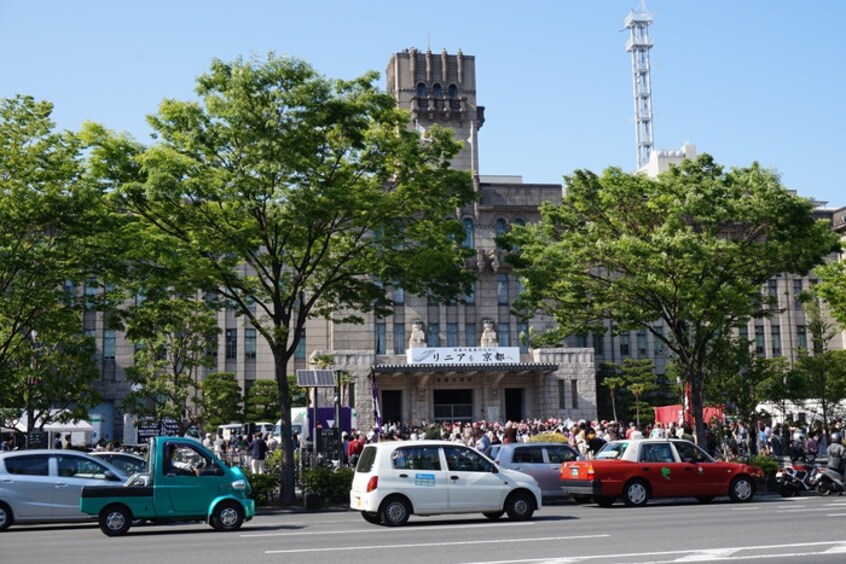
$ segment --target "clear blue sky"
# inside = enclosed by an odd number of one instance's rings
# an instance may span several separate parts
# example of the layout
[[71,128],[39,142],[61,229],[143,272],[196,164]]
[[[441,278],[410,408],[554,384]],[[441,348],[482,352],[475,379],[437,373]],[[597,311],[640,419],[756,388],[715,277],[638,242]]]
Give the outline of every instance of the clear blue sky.
[[[613,164],[631,172],[636,163],[630,57],[625,48],[624,18],[641,0],[454,1],[448,2],[210,0],[0,0],[0,98],[22,93],[54,102],[57,126],[75,130],[88,119],[150,143],[145,116],[154,112],[163,98],[191,99],[196,76],[204,72],[213,58],[264,56],[269,50],[302,58],[329,77],[351,78],[373,68],[383,74],[390,54],[412,47],[463,52],[476,57],[479,104],[486,106],[486,122],[480,133],[481,174],[521,174],[526,182],[557,182],[577,168],[599,171]],[[756,161],[779,172],[785,185],[805,196],[828,201],[831,207],[846,206],[846,167],[842,166],[846,117],[846,43],[842,32],[846,16],[846,1],[708,0],[649,0],[646,7],[655,15],[650,31],[655,45],[651,51],[655,147],[676,150],[687,140],[728,166],[744,166]]]

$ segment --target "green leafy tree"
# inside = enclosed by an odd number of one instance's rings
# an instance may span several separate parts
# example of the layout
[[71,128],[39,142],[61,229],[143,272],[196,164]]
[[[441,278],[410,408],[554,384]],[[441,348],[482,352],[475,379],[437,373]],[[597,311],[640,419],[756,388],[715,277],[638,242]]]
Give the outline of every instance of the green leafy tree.
[[[540,223],[516,227],[500,241],[520,251],[507,257],[524,281],[525,291],[516,305],[522,318],[538,311],[555,317],[558,327],[551,338],[596,328],[608,317],[623,329],[650,331],[679,365],[685,382],[690,387],[697,439],[704,445],[706,431],[701,417],[706,374],[704,367],[713,339],[726,334],[753,315],[768,315],[774,306],[760,298],[760,288],[771,277],[785,271],[806,273],[839,246],[827,223],[813,220],[813,204],[782,187],[776,174],[757,165],[725,171],[706,154],[693,161],[685,161],[654,179],[609,168],[601,177],[588,171],[577,171],[566,179],[565,197],[560,205],[543,204]],[[654,329],[658,320],[664,321],[665,332]]]
[[296,375],[289,375],[288,378],[291,407],[307,407],[308,403],[308,393],[307,389],[297,385],[297,380]]
[[620,368],[620,377],[625,383],[625,385],[634,398],[634,407],[636,422],[640,426],[640,417],[641,409],[648,409],[652,406],[645,401],[645,397],[648,393],[658,389],[654,372],[654,363],[648,359],[625,359]]
[[256,380],[248,389],[245,396],[245,417],[248,422],[269,421],[274,422],[278,419],[279,405],[278,387],[275,381],[269,380]]
[[93,344],[81,336],[80,304],[74,300],[72,288],[95,272],[102,259],[94,249],[93,241],[103,230],[102,198],[98,186],[87,181],[83,171],[80,140],[71,132],[56,132],[51,118],[52,104],[21,95],[0,101],[0,382],[0,405],[28,412],[31,431],[35,416],[40,415],[42,424],[51,423],[53,408],[69,407],[77,410],[77,415],[86,415],[87,408],[96,403],[96,394],[88,391],[94,376]]
[[204,428],[208,433],[215,432],[219,425],[240,421],[243,419],[241,410],[242,392],[235,375],[231,373],[210,373],[205,376],[200,385],[202,394],[200,403],[201,407],[200,413]]
[[624,379],[618,375],[616,363],[603,363],[600,367],[600,377],[601,385],[608,389],[611,403],[612,416],[615,421],[619,421],[618,416],[617,408],[618,392],[624,388],[626,383]]
[[198,102],[165,101],[150,120],[159,142],[133,159],[141,169],[132,169],[122,148],[138,149],[106,135],[93,135],[104,183],[114,183],[117,205],[135,219],[146,248],[155,252],[159,242],[175,252],[155,253],[155,262],[181,264],[198,288],[216,293],[264,337],[273,356],[282,424],[282,500],[291,501],[295,496],[288,368],[308,318],[331,317],[338,322],[363,322],[362,313],[388,314],[392,305],[384,296],[383,283],[444,300],[467,294],[472,274],[462,268],[471,251],[460,246],[464,233],[454,211],[475,199],[469,174],[451,169],[448,163],[460,148],[451,131],[431,127],[424,142],[409,126],[409,114],[398,110],[392,97],[376,89],[374,72],[348,82],[321,77],[307,63],[270,54],[265,61],[213,61],[210,71],[198,78]]
[[829,344],[838,331],[836,325],[823,316],[818,303],[813,299],[805,299],[803,305],[805,312],[808,332],[811,338],[810,349],[799,349],[795,371],[802,382],[806,398],[818,402],[824,430],[829,430],[833,411],[846,396],[846,351],[829,349]]
[[154,298],[149,296],[138,305],[132,308],[126,317],[126,338],[136,343],[135,364],[126,369],[127,380],[133,387],[122,404],[125,409],[137,415],[148,415],[157,419],[172,418],[180,422],[180,433],[199,422],[199,386],[203,368],[212,366],[212,360],[208,354],[209,343],[215,342],[219,331],[214,312],[204,300],[195,296],[165,293]]
[[830,263],[817,268],[816,272],[820,277],[819,282],[815,285],[814,290],[815,295],[823,299],[827,302],[830,314],[837,320],[840,326],[846,328],[846,262],[839,261]]

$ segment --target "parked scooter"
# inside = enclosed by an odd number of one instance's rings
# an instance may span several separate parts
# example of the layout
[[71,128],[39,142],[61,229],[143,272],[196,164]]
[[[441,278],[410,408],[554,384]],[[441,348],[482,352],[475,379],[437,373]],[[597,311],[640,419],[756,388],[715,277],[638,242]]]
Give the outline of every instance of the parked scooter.
[[811,481],[817,492],[822,496],[827,496],[833,494],[842,495],[846,488],[844,484],[843,477],[840,473],[833,469],[819,466]]
[[842,495],[846,487],[844,484],[844,462],[846,462],[846,449],[842,442],[842,436],[840,432],[836,431],[831,433],[830,438],[830,443],[828,449],[828,466],[825,468],[819,468],[812,481],[818,493],[822,496],[826,496],[835,493]]
[[804,464],[795,464],[778,469],[776,473],[776,479],[779,485],[779,494],[784,497],[791,497],[800,495],[804,492],[812,491],[816,488],[812,482],[819,468],[818,464]]

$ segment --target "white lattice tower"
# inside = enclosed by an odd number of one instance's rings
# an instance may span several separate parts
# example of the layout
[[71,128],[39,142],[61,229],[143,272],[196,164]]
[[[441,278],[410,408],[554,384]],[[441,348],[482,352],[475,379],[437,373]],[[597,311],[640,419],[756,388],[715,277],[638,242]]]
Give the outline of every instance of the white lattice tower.
[[649,24],[652,23],[652,14],[647,12],[645,3],[641,2],[638,12],[633,10],[625,19],[625,27],[630,30],[630,37],[627,42],[626,50],[632,54],[632,68],[636,138],[637,158],[638,168],[644,167],[647,163],[654,145],[652,119],[652,102],[649,52],[653,44],[648,31]]

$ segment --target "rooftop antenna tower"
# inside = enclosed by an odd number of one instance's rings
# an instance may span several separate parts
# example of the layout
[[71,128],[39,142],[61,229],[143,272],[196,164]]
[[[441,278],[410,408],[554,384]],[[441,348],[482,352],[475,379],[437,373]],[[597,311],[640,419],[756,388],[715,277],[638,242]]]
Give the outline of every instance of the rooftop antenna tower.
[[641,1],[638,11],[632,10],[625,20],[625,27],[630,30],[630,37],[627,42],[626,50],[632,54],[632,68],[637,156],[638,169],[642,168],[648,163],[650,154],[654,146],[652,119],[652,101],[649,52],[653,45],[648,29],[649,25],[652,21],[652,14],[648,12],[644,1]]

